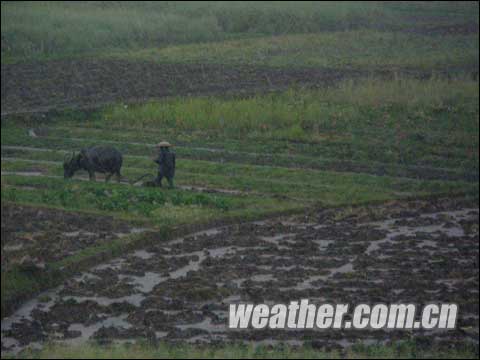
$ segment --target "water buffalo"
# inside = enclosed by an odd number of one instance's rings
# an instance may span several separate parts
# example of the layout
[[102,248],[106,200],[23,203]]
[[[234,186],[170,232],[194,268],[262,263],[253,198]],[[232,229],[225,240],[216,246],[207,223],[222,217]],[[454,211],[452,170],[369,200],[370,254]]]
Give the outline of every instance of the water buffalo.
[[79,170],[86,170],[89,174],[89,179],[95,181],[95,172],[105,173],[106,177],[105,181],[109,181],[112,175],[116,175],[117,181],[120,181],[121,177],[121,169],[123,161],[123,156],[118,150],[112,147],[104,146],[95,146],[83,149],[78,154],[73,153],[70,159],[66,158],[64,162],[64,179],[70,178]]

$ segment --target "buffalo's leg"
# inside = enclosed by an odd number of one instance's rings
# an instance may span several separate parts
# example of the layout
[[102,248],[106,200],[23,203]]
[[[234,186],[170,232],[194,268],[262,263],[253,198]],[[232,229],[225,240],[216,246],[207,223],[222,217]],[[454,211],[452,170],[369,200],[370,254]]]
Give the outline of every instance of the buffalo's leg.
[[108,173],[105,178],[105,182],[109,182],[113,174],[112,173]]
[[174,184],[173,177],[167,177],[168,185],[169,183],[169,188],[172,189],[174,188]]
[[90,181],[96,181],[96,179],[95,172],[93,171],[89,171],[89,177]]
[[120,172],[118,170],[115,174],[117,182],[120,183],[121,179],[121,177],[122,177]]

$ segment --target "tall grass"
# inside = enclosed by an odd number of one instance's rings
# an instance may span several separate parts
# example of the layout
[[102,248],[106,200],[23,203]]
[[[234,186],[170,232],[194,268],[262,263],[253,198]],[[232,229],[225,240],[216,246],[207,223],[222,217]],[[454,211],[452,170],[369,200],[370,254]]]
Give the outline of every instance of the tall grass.
[[434,37],[424,34],[415,34],[364,29],[347,31],[306,34],[282,35],[185,45],[174,45],[159,49],[145,49],[134,52],[115,54],[135,59],[144,59],[160,62],[183,63],[209,63],[235,65],[240,64],[297,67],[376,68],[384,66],[393,67],[421,67],[429,69],[448,66],[451,72],[456,67],[478,65],[479,53],[478,34],[452,34],[448,36]]
[[[433,78],[426,81],[410,79],[401,79],[386,81],[371,79],[356,81],[346,81],[335,87],[311,91],[292,90],[284,93],[256,96],[251,98],[235,99],[225,99],[213,97],[204,97],[173,99],[131,106],[115,105],[104,110],[102,124],[124,127],[147,128],[174,128],[179,131],[192,130],[213,131],[233,137],[256,136],[261,133],[298,140],[309,138],[319,132],[326,130],[351,130],[356,128],[409,126],[404,131],[411,131],[409,120],[417,121],[417,129],[442,130],[454,123],[460,129],[467,131],[478,131],[478,80],[461,79],[451,80]],[[457,114],[448,111],[456,108]],[[437,117],[436,121],[430,121],[432,116]]]
[[47,56],[57,54],[74,54],[86,52],[90,53],[119,48],[133,48],[148,44],[154,46],[162,46],[169,43],[177,43],[205,41],[219,38],[220,30],[215,18],[209,15],[199,17],[189,18],[173,12],[165,12],[160,9],[156,11],[149,11],[148,7],[128,8],[123,6],[113,7],[100,4],[64,3],[47,2],[16,4],[6,4],[2,3],[2,54],[15,56],[28,57]]
[[82,54],[102,51],[107,52],[113,49],[135,49],[149,47],[160,47],[170,44],[193,43],[257,36],[352,30],[361,28],[394,29],[409,28],[415,16],[422,15],[424,20],[436,22],[436,16],[448,24],[478,21],[478,3],[450,4],[435,3],[431,5],[392,5],[386,2],[278,2],[259,2],[191,1],[179,2],[163,1],[117,2],[99,1],[59,2],[41,1],[37,2],[1,2],[2,58],[36,58]]

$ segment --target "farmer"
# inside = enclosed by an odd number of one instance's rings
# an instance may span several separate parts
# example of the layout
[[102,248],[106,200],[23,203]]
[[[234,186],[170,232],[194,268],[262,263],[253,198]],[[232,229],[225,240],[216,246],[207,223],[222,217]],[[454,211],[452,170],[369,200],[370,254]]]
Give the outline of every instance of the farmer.
[[165,141],[162,141],[155,146],[159,151],[158,157],[154,160],[158,165],[158,174],[155,180],[155,185],[162,187],[162,179],[166,176],[170,188],[174,187],[173,179],[175,174],[175,153],[172,151],[170,151],[171,144]]

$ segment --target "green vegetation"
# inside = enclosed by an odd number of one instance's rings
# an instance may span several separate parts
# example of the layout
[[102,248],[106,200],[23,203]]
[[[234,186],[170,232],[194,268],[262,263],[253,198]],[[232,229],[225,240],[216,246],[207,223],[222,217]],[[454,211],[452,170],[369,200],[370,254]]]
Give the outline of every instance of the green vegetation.
[[179,359],[202,359],[206,358],[221,359],[332,359],[339,358],[356,359],[360,358],[369,359],[376,359],[380,358],[391,359],[395,358],[414,359],[432,358],[443,359],[455,359],[478,358],[478,354],[473,347],[467,345],[463,348],[444,350],[431,349],[427,350],[418,348],[413,342],[401,342],[395,345],[375,345],[369,346],[357,345],[345,352],[321,350],[308,347],[297,348],[286,346],[277,346],[272,349],[264,346],[256,347],[244,345],[234,345],[222,347],[196,347],[192,345],[174,345],[162,344],[156,348],[144,344],[132,345],[98,346],[94,345],[78,347],[51,346],[41,351],[35,351],[22,354],[22,358],[66,358],[119,359],[141,358],[154,359],[164,358]]
[[278,66],[291,68],[300,67],[323,67],[345,69],[378,70],[386,67],[401,70],[407,68],[415,68],[427,70],[443,70],[447,67],[462,67],[474,69],[474,65],[479,59],[478,34],[454,34],[444,37],[433,37],[427,34],[418,34],[369,30],[354,31],[328,32],[313,34],[286,35],[186,45],[179,45],[113,54],[113,57],[126,58],[134,60],[148,60],[156,62],[218,64],[240,65],[245,64],[263,66]]
[[[176,191],[166,192],[161,192],[151,189],[137,188],[133,191],[124,186],[100,186],[96,184],[72,184],[64,185],[62,179],[48,179],[48,181],[42,180],[38,185],[51,187],[47,189],[32,191],[19,191],[14,188],[2,190],[2,201],[9,201],[21,203],[40,203],[72,209],[79,209],[90,208],[98,211],[127,213],[131,216],[151,216],[154,211],[160,207],[167,207],[170,212],[172,207],[205,207],[204,212],[208,212],[209,207],[222,211],[228,210],[230,205],[228,200],[218,197],[208,197],[202,194],[191,194]],[[37,185],[30,180],[29,185]],[[166,220],[164,215],[161,220]],[[169,215],[167,210],[165,215]]]
[[103,127],[134,128],[175,128],[177,132],[208,131],[216,135],[242,140],[249,139],[272,139],[321,143],[330,134],[340,138],[354,135],[389,134],[414,131],[437,135],[443,131],[478,133],[478,81],[463,79],[454,80],[434,79],[422,81],[405,78],[390,81],[373,80],[347,81],[342,83],[337,87],[311,91],[292,90],[284,93],[258,96],[244,99],[224,99],[211,97],[168,100],[127,107],[122,105],[109,107],[97,117],[99,121],[87,122],[88,125]]
[[[432,32],[465,24],[478,27],[478,3],[474,2],[461,4],[440,2],[434,4],[374,2],[369,3],[347,2],[222,2],[205,1],[201,2],[105,2],[101,1],[79,2],[43,2],[1,2],[2,60],[15,61],[29,59],[42,59],[103,53],[107,54],[113,51],[134,50],[179,44],[215,42],[233,39],[273,35],[316,33],[328,31],[346,31],[366,29],[396,32],[401,31]],[[308,58],[318,65],[310,49],[318,49],[319,45],[339,45],[342,41],[354,46],[353,41],[359,41],[357,49],[365,49],[370,35],[364,36],[361,31],[356,35],[326,35],[312,42],[310,37],[300,39],[300,48],[295,44],[289,51],[294,51],[294,57],[286,56],[285,61],[276,56],[274,62],[288,62],[307,50],[305,63],[310,63]],[[415,47],[422,46],[426,52],[429,46],[422,44],[421,37],[411,45],[405,45],[413,39],[401,36],[377,33],[378,47],[368,43],[368,48],[373,51],[390,52],[398,41],[398,52],[403,52],[402,44],[411,48],[403,57],[410,55],[419,58],[414,52]],[[435,54],[454,59],[456,55],[475,56],[473,50],[466,54],[460,53],[468,44],[453,30],[453,38],[438,38],[439,48],[431,50],[431,60]],[[245,46],[246,56],[254,55],[255,63],[262,62],[261,57],[276,52],[275,38],[272,45],[268,39]],[[219,55],[229,57],[230,50],[242,56],[244,43],[238,50],[231,49],[232,44],[218,45]],[[183,56],[185,51],[174,48],[161,54],[167,59],[171,56],[178,60],[179,51]],[[190,57],[204,57],[200,47],[186,50]],[[447,56],[442,49],[454,49]],[[285,41],[287,48],[291,47],[288,36]],[[346,52],[340,51],[339,55],[343,57]],[[287,52],[277,54],[284,57]]]
[[[114,144],[128,155],[143,156],[130,159],[126,163],[153,164],[147,157],[153,154],[151,146],[164,136],[176,143],[179,156],[193,160],[224,161],[273,166],[313,168],[321,170],[361,171],[376,174],[401,175],[436,168],[453,174],[472,175],[478,172],[479,121],[478,104],[479,98],[478,81],[466,79],[434,79],[422,81],[405,78],[390,81],[370,80],[356,82],[346,81],[337,87],[312,91],[291,90],[287,92],[242,99],[224,99],[216,97],[180,98],[130,106],[114,105],[82,117],[80,112],[67,112],[55,115],[50,121],[44,137],[31,139],[27,134],[27,130],[5,124],[1,144],[39,147],[69,151],[100,142]],[[64,154],[28,153],[24,158],[62,161]],[[204,172],[213,165],[203,164],[194,169],[188,162],[183,161],[180,165],[189,164],[184,170],[193,173]],[[232,171],[224,164],[208,171],[228,175]],[[21,157],[21,151],[9,152],[15,157]],[[2,150],[2,155],[8,157],[8,153]]]
[[[381,177],[362,174],[325,172],[310,170],[300,170],[259,166],[234,165],[222,170],[240,174],[233,178],[227,175],[203,173],[208,167],[197,167],[198,171],[184,172],[178,169],[179,185],[187,187],[191,185],[201,187],[245,192],[238,195],[199,194],[193,195],[184,190],[169,192],[165,190],[159,193],[157,189],[134,188],[130,189],[123,185],[109,184],[92,184],[80,182],[64,185],[64,179],[58,178],[27,177],[31,165],[20,160],[16,162],[3,162],[1,171],[12,171],[27,172],[26,176],[3,176],[2,181],[9,186],[2,191],[2,200],[24,203],[48,204],[70,208],[89,209],[101,211],[125,213],[131,217],[140,216],[154,217],[156,213],[161,223],[168,219],[171,210],[159,213],[153,210],[168,204],[175,206],[191,206],[190,211],[201,205],[206,205],[195,217],[198,221],[208,215],[227,216],[242,211],[246,216],[254,203],[257,211],[264,209],[266,214],[276,209],[293,208],[299,209],[303,207],[316,205],[335,206],[391,199],[397,197],[409,197],[414,194],[474,192],[479,188],[476,184],[457,181],[421,181],[410,179],[398,179],[385,176]],[[61,176],[61,163],[51,170],[43,168],[44,176],[54,175]],[[134,178],[145,171],[126,168],[125,174]],[[209,164],[211,169],[215,169],[219,165]],[[213,214],[208,214],[208,209],[217,211]]]
[[[37,177],[33,179],[23,176],[9,176],[2,176],[2,201],[24,204],[48,205],[54,207],[64,208],[68,210],[78,210],[115,215],[123,219],[140,220],[149,220],[157,225],[176,225],[197,223],[201,224],[214,219],[243,215],[247,218],[256,203],[256,216],[260,212],[269,213],[269,212],[295,208],[292,203],[287,207],[287,203],[273,198],[269,200],[262,197],[253,195],[249,197],[198,193],[181,190],[159,190],[155,188],[131,187],[115,184],[93,183],[78,181],[65,182],[62,178]],[[301,206],[296,203],[296,209]]]
[[[148,218],[158,224],[187,223],[193,219],[201,223],[219,217],[246,217],[253,208],[258,215],[316,205],[335,206],[438,193],[478,193],[478,184],[465,182],[473,180],[478,172],[479,119],[478,114],[478,81],[460,78],[452,80],[434,79],[423,81],[403,78],[390,81],[368,80],[359,82],[347,81],[336,87],[309,91],[293,90],[283,93],[243,98],[224,99],[216,97],[180,98],[129,106],[113,105],[94,112],[69,111],[56,114],[44,123],[4,123],[2,127],[2,172],[39,172],[45,176],[32,178],[7,175],[2,177],[2,184],[9,184],[2,190],[2,200],[33,204],[46,204],[68,208],[117,213],[125,218]],[[125,153],[123,176],[131,181],[146,173],[155,174],[152,145],[165,136],[179,145],[176,150],[179,157],[177,183],[182,189],[172,192],[110,184],[93,184],[78,182],[64,182],[62,164],[65,155],[82,147],[102,143],[117,146]],[[218,193],[191,193],[190,186],[225,191]],[[168,216],[172,211],[158,211],[167,204],[177,210],[173,219]],[[28,129],[33,125],[43,136],[29,137]],[[440,180],[428,181],[432,173]]]

